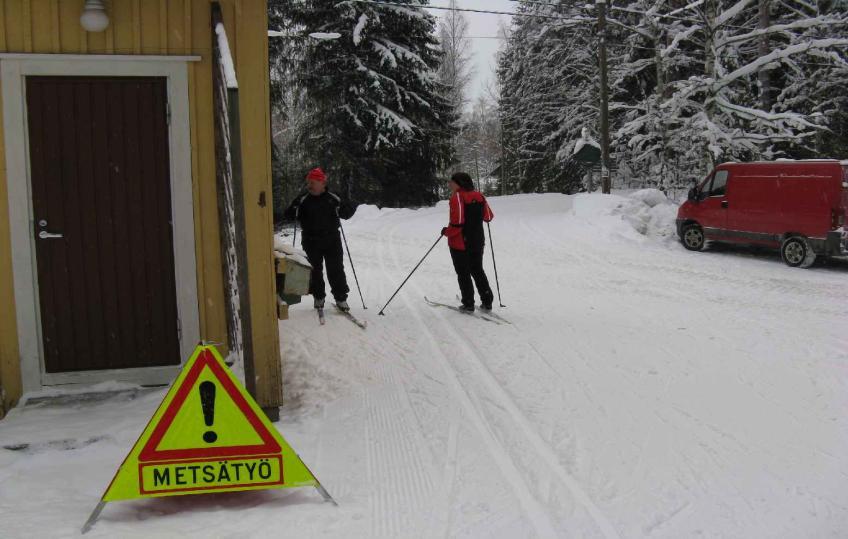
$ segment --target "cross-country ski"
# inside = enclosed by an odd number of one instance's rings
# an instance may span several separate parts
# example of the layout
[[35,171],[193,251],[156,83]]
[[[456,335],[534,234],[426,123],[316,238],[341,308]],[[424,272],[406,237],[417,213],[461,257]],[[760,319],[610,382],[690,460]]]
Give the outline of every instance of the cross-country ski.
[[367,329],[367,322],[359,319],[348,310],[343,310],[336,304],[336,311],[341,315],[349,320],[356,325],[362,329]]
[[502,324],[503,322],[480,310],[469,310],[461,308],[460,306],[452,305],[431,300],[425,296],[424,299],[427,304],[434,307],[439,307],[449,309],[468,316],[479,318],[488,322],[498,324]]

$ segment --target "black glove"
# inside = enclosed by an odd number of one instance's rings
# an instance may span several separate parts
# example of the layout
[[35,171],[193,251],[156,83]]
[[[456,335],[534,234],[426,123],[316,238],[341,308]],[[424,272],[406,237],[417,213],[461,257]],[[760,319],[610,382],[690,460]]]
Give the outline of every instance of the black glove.
[[447,234],[448,227],[443,227],[441,231],[441,235],[446,236]]

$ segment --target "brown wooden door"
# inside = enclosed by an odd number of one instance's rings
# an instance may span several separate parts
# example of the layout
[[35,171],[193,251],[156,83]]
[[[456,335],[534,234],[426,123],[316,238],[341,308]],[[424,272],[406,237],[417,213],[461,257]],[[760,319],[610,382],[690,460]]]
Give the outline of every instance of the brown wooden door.
[[26,77],[26,89],[34,226],[44,360],[47,373],[172,365],[180,364],[169,172],[166,84],[165,78],[124,77]]

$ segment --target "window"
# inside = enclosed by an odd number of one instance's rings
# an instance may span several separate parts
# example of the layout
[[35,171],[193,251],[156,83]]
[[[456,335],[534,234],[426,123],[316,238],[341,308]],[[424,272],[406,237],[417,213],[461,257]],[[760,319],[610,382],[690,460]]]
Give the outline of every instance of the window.
[[725,170],[720,170],[715,173],[714,177],[709,190],[706,194],[708,196],[722,196],[725,194],[726,190],[727,181],[729,173]]

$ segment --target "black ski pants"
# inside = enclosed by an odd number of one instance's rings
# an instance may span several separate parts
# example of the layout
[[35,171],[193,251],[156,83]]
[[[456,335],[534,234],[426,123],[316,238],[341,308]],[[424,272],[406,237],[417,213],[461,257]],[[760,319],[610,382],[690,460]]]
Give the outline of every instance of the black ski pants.
[[316,299],[322,299],[326,297],[325,281],[323,277],[325,263],[326,265],[327,276],[333,296],[336,301],[344,301],[348,298],[349,288],[347,284],[343,261],[343,254],[342,241],[338,231],[332,234],[317,236],[304,236],[302,240],[302,246],[306,253],[312,268],[310,279],[310,294]]
[[474,284],[475,284],[482,303],[491,304],[494,296],[483,268],[483,260],[484,248],[468,250],[450,250],[453,263],[461,293],[461,300],[464,305],[474,306]]

